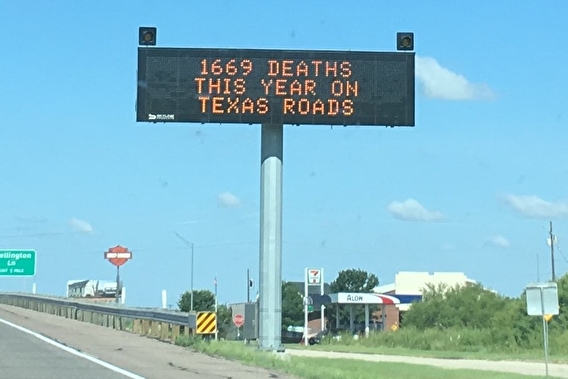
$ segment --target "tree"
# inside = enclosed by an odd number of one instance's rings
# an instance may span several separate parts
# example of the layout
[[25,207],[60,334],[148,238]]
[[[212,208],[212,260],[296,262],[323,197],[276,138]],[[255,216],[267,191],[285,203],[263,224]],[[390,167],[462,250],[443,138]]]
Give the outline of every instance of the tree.
[[559,306],[559,315],[554,316],[550,322],[550,327],[553,329],[559,328],[561,330],[566,330],[568,327],[568,273],[563,275],[563,276],[556,280],[558,288]]
[[[362,269],[348,269],[339,272],[337,277],[334,281],[330,283],[330,289],[332,293],[344,292],[359,293],[372,293],[375,287],[379,284],[379,280],[377,276]],[[350,315],[350,311],[344,306],[339,308],[340,310],[340,323],[344,325],[348,324]],[[338,305],[332,305],[327,307],[327,317],[332,323],[329,325],[334,325],[336,312]],[[356,320],[364,318],[364,308],[360,307],[356,307],[354,311]],[[370,311],[371,313],[377,309],[376,307],[370,307]]]
[[224,304],[220,304],[218,305],[217,316],[218,324],[232,324],[232,312],[231,308]]
[[[232,311],[226,304],[218,304],[217,311],[217,326],[219,333],[219,338],[226,338],[228,332],[233,328],[232,319]],[[196,290],[194,293],[194,310],[197,312],[203,311],[212,312],[215,310],[215,298],[214,293],[208,290]],[[191,301],[191,291],[185,291],[180,297],[178,304],[179,309],[183,312],[189,312],[191,307],[190,305]]]
[[423,301],[414,303],[404,316],[404,326],[413,326],[422,330],[429,328],[437,328],[441,329],[456,328],[482,329],[491,327],[495,314],[503,311],[508,305],[508,300],[502,296],[486,289],[481,284],[467,285],[458,285],[451,287],[441,284],[437,286],[428,283],[423,292]]
[[[214,293],[208,290],[195,290],[193,295],[194,311],[214,311],[215,297]],[[180,297],[178,303],[178,307],[181,311],[185,312],[189,312],[191,308],[191,291],[185,291]]]
[[282,284],[282,328],[285,329],[289,326],[296,326],[303,325],[304,314],[303,303],[303,295],[299,291],[297,286],[293,283],[284,281]]
[[375,287],[379,284],[379,280],[377,276],[364,270],[358,269],[347,269],[339,272],[337,277],[330,285],[331,293],[343,292],[366,293],[372,293]]
[[219,332],[219,338],[226,338],[229,331],[233,328],[232,317],[232,312],[231,308],[224,304],[219,304],[217,311],[217,325]]

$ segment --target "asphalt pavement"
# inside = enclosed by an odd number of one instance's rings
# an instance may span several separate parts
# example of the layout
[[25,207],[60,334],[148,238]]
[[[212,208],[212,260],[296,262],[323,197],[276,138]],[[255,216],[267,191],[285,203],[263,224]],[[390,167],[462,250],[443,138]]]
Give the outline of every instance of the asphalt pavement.
[[[57,348],[28,334],[20,332],[16,329],[11,330],[0,322],[0,379],[30,379],[34,378],[49,379],[126,379],[130,373],[130,378],[155,379],[292,379],[292,376],[205,355],[193,352],[186,348],[129,333],[53,315],[16,307],[0,304],[0,319],[7,321],[62,343],[70,349],[87,354],[84,362],[65,351],[57,352]],[[122,376],[88,361],[88,358],[112,365],[123,370],[128,374]]]
[[33,378],[52,379],[125,379],[125,376],[110,369],[54,346],[36,337],[0,322],[0,379],[29,379]]
[[[0,304],[0,379],[29,379],[33,378],[52,379],[192,379],[293,379],[290,375],[278,373],[196,353],[178,346],[129,333],[20,308]],[[512,361],[487,361],[464,359],[445,359],[331,352],[304,349],[298,350],[289,348],[286,355],[338,359],[351,359],[375,362],[397,362],[405,364],[429,365],[449,369],[471,369],[498,372],[521,373],[527,375],[544,376],[544,363]],[[568,364],[549,364],[551,377],[568,378]],[[53,346],[53,340],[63,343],[62,347]],[[16,324],[16,328],[6,325],[1,320]],[[17,330],[18,326],[28,329],[28,333]],[[105,369],[104,364],[111,366]]]

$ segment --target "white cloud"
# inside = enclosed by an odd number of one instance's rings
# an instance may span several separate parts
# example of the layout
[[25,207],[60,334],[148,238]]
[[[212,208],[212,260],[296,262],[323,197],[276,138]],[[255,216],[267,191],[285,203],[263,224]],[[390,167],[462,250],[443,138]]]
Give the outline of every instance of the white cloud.
[[387,208],[393,217],[405,221],[438,221],[443,219],[443,214],[438,211],[430,211],[425,208],[417,201],[413,199],[408,199],[402,202],[394,201],[389,204]]
[[222,207],[229,208],[239,207],[242,203],[240,199],[235,195],[229,192],[223,192],[218,195],[218,205]]
[[506,248],[510,246],[510,242],[504,237],[500,235],[490,236],[486,241],[486,244],[489,245]]
[[77,218],[72,218],[69,222],[69,224],[73,230],[78,232],[85,233],[91,233],[93,232],[93,228],[90,223],[84,220],[76,219]]
[[467,78],[446,68],[441,66],[434,58],[428,57],[416,57],[416,77],[422,85],[422,91],[424,95],[431,98],[447,100],[471,100],[492,98],[494,96],[493,92],[487,84],[481,83],[470,83]]
[[543,218],[568,217],[568,201],[562,201],[552,202],[544,200],[537,196],[533,195],[516,195],[508,194],[504,197],[507,204],[522,215],[531,218]]

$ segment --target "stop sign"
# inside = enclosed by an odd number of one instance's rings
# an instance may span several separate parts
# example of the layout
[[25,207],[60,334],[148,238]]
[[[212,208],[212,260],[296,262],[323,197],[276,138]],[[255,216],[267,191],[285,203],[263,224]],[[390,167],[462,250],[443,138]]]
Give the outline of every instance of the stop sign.
[[233,316],[233,322],[236,327],[239,328],[243,325],[245,320],[243,315],[239,314],[237,314]]

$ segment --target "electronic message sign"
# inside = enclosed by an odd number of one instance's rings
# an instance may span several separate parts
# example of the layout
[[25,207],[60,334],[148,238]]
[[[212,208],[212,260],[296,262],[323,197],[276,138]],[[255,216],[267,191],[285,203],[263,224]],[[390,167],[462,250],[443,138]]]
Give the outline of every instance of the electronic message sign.
[[248,123],[286,124],[414,126],[415,85],[414,74],[415,53],[408,52],[302,51],[242,49],[164,48],[138,47],[137,121],[145,122]]

